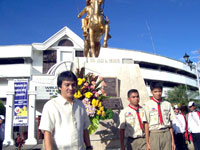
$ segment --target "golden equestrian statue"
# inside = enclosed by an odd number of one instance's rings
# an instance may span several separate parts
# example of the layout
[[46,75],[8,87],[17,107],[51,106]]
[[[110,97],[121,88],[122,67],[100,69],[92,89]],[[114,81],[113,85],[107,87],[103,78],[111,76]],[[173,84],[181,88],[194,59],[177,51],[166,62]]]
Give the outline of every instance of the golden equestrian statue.
[[103,10],[100,6],[104,5],[104,0],[86,0],[86,7],[79,13],[78,18],[81,18],[86,12],[87,14],[87,16],[81,20],[83,33],[84,39],[84,56],[87,57],[98,57],[100,52],[100,48],[101,46],[100,41],[104,33],[104,38],[103,47],[107,47],[107,42],[110,37],[111,39],[111,36],[109,34],[109,21],[107,17],[107,16],[104,15]]

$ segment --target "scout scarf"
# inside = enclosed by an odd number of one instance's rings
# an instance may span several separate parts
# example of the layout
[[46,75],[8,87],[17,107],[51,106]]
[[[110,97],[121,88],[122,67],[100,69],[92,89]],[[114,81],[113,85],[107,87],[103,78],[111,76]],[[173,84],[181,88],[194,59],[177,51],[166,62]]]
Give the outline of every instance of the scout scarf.
[[143,126],[139,113],[139,106],[140,108],[139,104],[138,107],[136,109],[129,104],[128,106],[132,109],[136,111],[137,116],[139,123],[141,129],[143,130]]
[[188,131],[188,125],[185,115],[183,113],[179,113],[184,117],[185,123],[185,131],[184,135],[187,141],[189,141],[188,134],[189,136]]
[[161,113],[160,104],[162,101],[163,100],[157,101],[156,98],[155,100],[153,96],[152,99],[152,100],[158,104],[158,110],[160,122],[161,126],[163,123],[162,114]]

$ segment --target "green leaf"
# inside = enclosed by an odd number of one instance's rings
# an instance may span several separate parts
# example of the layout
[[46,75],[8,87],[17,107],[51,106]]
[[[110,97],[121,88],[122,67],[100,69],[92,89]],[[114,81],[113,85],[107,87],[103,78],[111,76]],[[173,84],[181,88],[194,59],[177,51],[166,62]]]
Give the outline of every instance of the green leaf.
[[105,110],[106,116],[105,114],[105,119],[112,119],[114,115],[113,111],[111,110],[113,109],[107,109]]
[[99,124],[99,119],[98,119],[94,117],[92,118],[90,118],[91,123],[88,128],[89,132],[89,134],[91,134],[95,132],[98,128]]

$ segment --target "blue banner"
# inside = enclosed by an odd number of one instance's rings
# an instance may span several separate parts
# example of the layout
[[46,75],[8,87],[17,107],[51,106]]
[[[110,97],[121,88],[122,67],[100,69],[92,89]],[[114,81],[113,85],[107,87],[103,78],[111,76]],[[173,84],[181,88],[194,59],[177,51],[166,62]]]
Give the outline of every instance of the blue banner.
[[28,103],[27,105],[28,93],[28,80],[24,79],[18,79],[20,80],[15,80],[14,83],[14,89],[15,93],[14,98],[14,113],[13,126],[28,126],[28,115],[27,111]]

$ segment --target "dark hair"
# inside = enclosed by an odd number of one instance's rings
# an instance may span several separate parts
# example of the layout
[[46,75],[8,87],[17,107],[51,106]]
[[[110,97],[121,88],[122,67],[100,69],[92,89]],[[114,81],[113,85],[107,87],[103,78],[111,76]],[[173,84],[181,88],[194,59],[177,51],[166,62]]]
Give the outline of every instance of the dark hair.
[[139,96],[139,94],[138,90],[134,89],[130,89],[132,90],[129,90],[127,94],[128,98],[130,97],[131,93],[138,93]]
[[150,87],[150,89],[151,91],[155,89],[156,88],[158,88],[162,90],[163,88],[163,84],[160,82],[151,82]]
[[62,83],[64,80],[69,81],[75,81],[77,84],[77,78],[73,72],[71,71],[65,71],[61,73],[60,73],[57,78],[57,84],[58,88],[61,87]]

